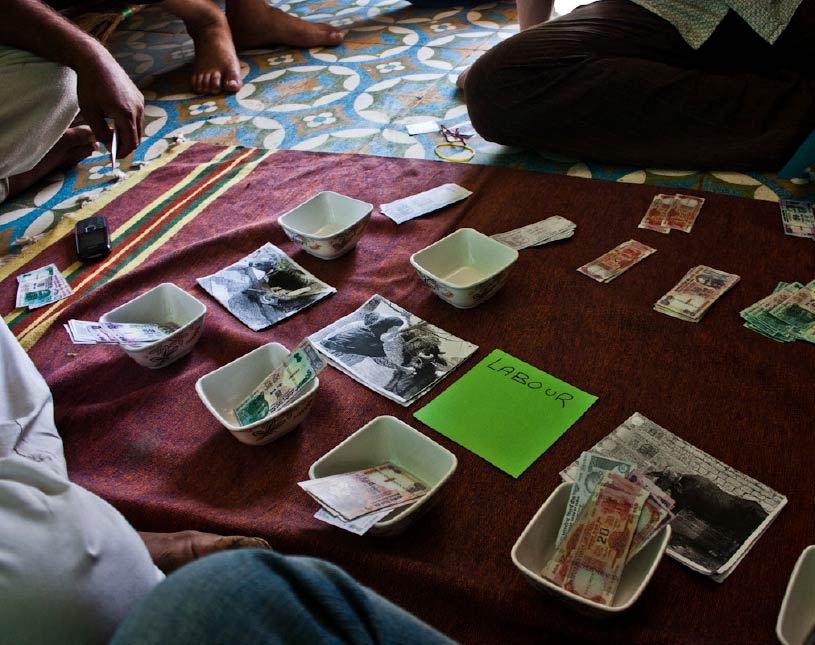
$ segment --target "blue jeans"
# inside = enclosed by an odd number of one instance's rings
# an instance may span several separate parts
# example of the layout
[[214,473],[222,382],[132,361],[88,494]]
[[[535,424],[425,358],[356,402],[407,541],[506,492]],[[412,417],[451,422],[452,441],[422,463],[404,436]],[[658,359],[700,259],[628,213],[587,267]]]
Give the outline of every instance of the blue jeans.
[[221,643],[361,643],[447,644],[451,641],[415,617],[362,585],[336,566],[318,559],[286,556],[270,551],[250,549],[215,554],[189,564],[171,575],[142,600],[117,629],[111,645],[134,643],[142,645]]

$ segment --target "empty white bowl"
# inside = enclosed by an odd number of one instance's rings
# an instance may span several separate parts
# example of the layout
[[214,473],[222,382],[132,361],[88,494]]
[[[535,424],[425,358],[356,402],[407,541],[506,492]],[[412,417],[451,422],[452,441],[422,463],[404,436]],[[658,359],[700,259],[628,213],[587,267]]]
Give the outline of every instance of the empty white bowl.
[[422,280],[434,293],[447,302],[459,308],[470,308],[482,303],[495,294],[505,283],[511,267],[518,258],[517,251],[471,228],[461,228],[431,245],[413,254],[409,260]]
[[278,220],[286,235],[306,252],[322,259],[335,259],[350,251],[357,243],[368,223],[373,205],[330,191],[323,191],[281,216]]
[[671,533],[670,525],[665,527],[633,558],[627,563],[611,606],[592,601],[570,592],[539,575],[554,552],[556,540],[565,512],[571,489],[571,482],[559,485],[534,516],[514,545],[511,552],[512,561],[534,587],[545,593],[557,595],[573,608],[584,613],[599,616],[617,613],[629,608],[638,598],[651,578],[666,549]]
[[796,563],[788,583],[785,595],[783,599],[776,626],[776,633],[779,641],[785,645],[803,645],[808,637],[815,628],[815,544],[804,549]]
[[379,416],[369,422],[312,464],[309,470],[309,478],[314,479],[361,470],[390,462],[405,469],[429,487],[428,492],[413,503],[397,509],[369,529],[368,534],[380,536],[391,536],[401,533],[423,512],[430,508],[431,502],[437,500],[436,494],[456,469],[457,459],[454,454],[412,427],[392,416]]
[[100,317],[100,322],[133,323],[175,323],[179,328],[165,337],[153,342],[139,345],[121,345],[122,349],[139,364],[149,368],[156,369],[167,366],[190,352],[202,333],[204,320],[207,309],[205,305],[182,289],[172,283],[163,283],[105,314]]
[[272,341],[201,377],[196,383],[196,392],[211,414],[239,441],[252,445],[264,445],[281,437],[299,425],[308,414],[314,402],[319,383],[319,378],[304,386],[294,398],[279,409],[254,423],[242,427],[235,415],[234,408],[246,398],[271,372],[285,361],[291,352],[282,345]]

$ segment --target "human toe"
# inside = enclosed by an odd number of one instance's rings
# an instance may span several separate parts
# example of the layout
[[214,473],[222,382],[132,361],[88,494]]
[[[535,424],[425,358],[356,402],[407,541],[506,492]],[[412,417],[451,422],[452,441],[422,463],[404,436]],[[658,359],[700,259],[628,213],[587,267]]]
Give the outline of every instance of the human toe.
[[222,82],[221,84],[222,77],[220,71],[213,71],[209,77],[208,87],[207,90],[210,95],[215,95],[221,93],[222,89]]

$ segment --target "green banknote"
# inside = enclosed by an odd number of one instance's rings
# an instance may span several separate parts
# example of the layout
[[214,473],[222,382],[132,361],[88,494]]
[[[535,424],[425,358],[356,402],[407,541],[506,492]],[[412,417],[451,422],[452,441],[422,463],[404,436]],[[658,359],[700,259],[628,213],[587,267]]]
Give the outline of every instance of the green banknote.
[[789,283],[780,282],[774,292],[740,312],[746,327],[779,342],[792,342],[798,339],[815,343],[815,279],[806,285],[796,282]]
[[284,363],[267,376],[252,392],[235,407],[234,411],[240,426],[246,426],[261,420],[279,409],[290,400],[304,387],[313,380],[326,365],[308,341],[303,341],[289,356]]

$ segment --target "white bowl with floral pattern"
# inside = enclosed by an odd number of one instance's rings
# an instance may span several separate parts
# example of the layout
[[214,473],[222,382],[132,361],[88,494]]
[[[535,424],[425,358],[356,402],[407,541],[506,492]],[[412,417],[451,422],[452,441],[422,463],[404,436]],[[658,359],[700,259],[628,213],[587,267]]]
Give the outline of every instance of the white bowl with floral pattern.
[[517,251],[471,228],[461,228],[431,245],[413,254],[410,258],[410,262],[428,288],[445,301],[459,308],[471,308],[484,302],[494,295],[506,281],[512,266],[518,258]]
[[666,550],[671,534],[671,527],[666,524],[625,566],[612,602],[609,606],[583,597],[562,588],[543,576],[541,571],[555,552],[557,537],[571,493],[572,483],[561,483],[539,509],[522,533],[511,550],[511,560],[532,586],[547,595],[557,597],[571,608],[585,615],[597,617],[610,616],[624,611],[632,606],[641,595],[654,573]]
[[272,341],[203,376],[196,382],[196,392],[208,410],[237,440],[250,445],[264,445],[276,440],[300,425],[312,408],[320,379],[316,377],[279,409],[250,424],[241,425],[235,413],[235,409],[264,379],[287,359],[290,353],[287,347]]
[[322,259],[335,259],[353,249],[362,235],[370,219],[373,205],[332,191],[323,191],[281,216],[278,221],[285,234],[302,249],[308,253]]
[[458,462],[454,454],[423,433],[393,416],[383,415],[375,418],[353,433],[312,464],[308,472],[309,478],[314,479],[371,468],[389,462],[406,470],[428,486],[429,490],[424,496],[410,504],[398,507],[370,528],[366,534],[382,537],[397,536],[439,501],[438,492],[456,470]]
[[178,327],[172,333],[158,340],[148,343],[133,345],[121,345],[122,349],[134,360],[141,365],[153,369],[164,368],[190,352],[202,333],[204,320],[207,310],[205,305],[188,293],[172,283],[163,283],[101,316],[99,322],[171,324]]

